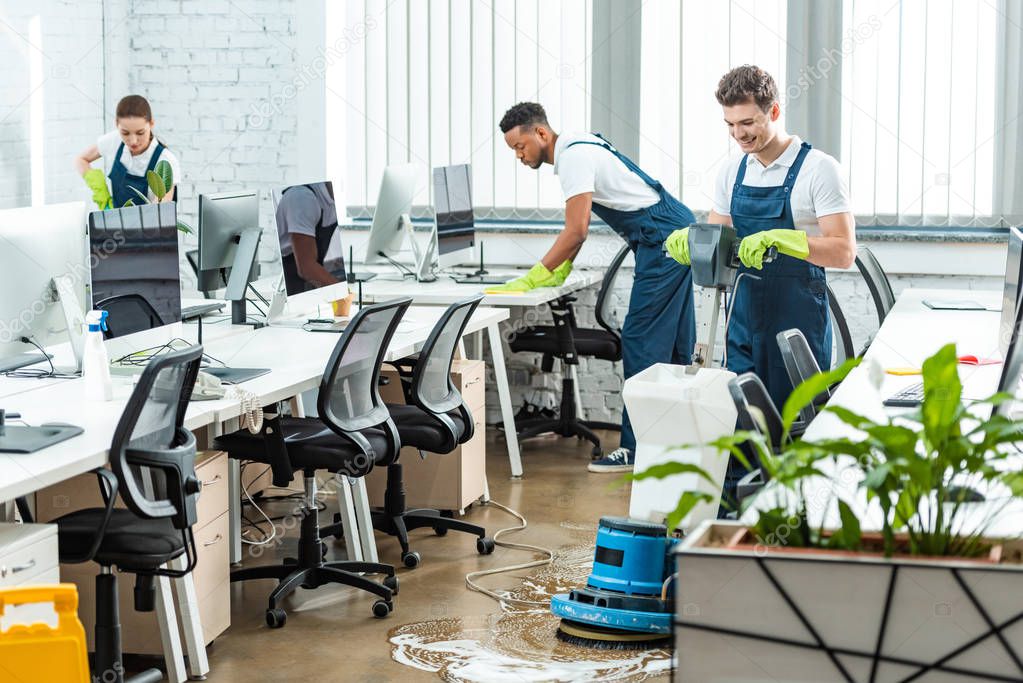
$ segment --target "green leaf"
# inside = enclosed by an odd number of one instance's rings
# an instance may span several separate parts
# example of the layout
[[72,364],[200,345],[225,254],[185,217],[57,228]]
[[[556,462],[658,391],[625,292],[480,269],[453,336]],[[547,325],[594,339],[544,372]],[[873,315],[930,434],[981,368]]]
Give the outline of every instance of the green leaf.
[[182,221],[178,220],[177,223],[177,229],[181,232],[187,234],[191,234],[194,232],[190,225]]
[[873,490],[879,490],[884,485],[890,474],[891,468],[891,464],[884,463],[868,471],[867,471],[862,483],[865,488]]
[[161,177],[153,171],[147,171],[146,177],[150,189],[158,201],[161,201],[167,193],[167,187]]
[[173,170],[170,164],[165,160],[160,160],[156,165],[154,169],[156,174],[161,180],[165,189],[164,195],[174,186]]
[[877,425],[877,423],[846,408],[841,406],[827,406],[824,411],[832,413],[844,423],[862,431]]
[[857,357],[846,360],[841,366],[832,370],[814,375],[795,387],[785,402],[782,411],[783,427],[786,434],[790,431],[792,425],[799,416],[801,410],[812,402],[818,395],[832,386],[844,380],[851,370],[860,364],[861,359]]
[[842,527],[842,537],[845,549],[852,550],[857,550],[860,548],[862,536],[861,531],[861,527],[858,519],[846,502],[842,500],[838,500],[838,506]]
[[718,484],[705,470],[692,463],[674,462],[666,462],[654,465],[639,473],[631,473],[625,476],[625,480],[638,481],[649,479],[662,479],[679,474],[693,474],[697,475],[709,483],[713,486]]
[[924,391],[924,398],[921,408],[924,430],[927,440],[934,448],[938,448],[946,442],[954,427],[958,425],[958,421],[954,419],[960,404],[962,388],[958,373],[958,360],[955,344],[947,344],[936,353],[924,361],[922,368]]
[[681,495],[678,503],[674,511],[667,516],[666,525],[670,531],[676,529],[685,516],[698,504],[702,502],[707,503],[713,502],[714,497],[704,492],[690,491],[686,491]]
[[134,204],[133,200],[129,198],[130,199],[126,200],[122,207],[123,208],[134,206]]
[[[128,187],[140,198],[143,204],[149,204],[148,197],[142,193],[134,187],[129,185]],[[127,201],[125,206],[128,206]]]

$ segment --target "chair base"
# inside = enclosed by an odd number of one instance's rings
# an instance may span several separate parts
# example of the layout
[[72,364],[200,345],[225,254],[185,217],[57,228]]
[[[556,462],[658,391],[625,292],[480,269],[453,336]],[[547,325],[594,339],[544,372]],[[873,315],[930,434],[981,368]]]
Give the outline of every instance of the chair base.
[[[282,564],[239,569],[231,572],[231,582],[259,579],[276,579],[279,583],[269,596],[265,622],[272,628],[283,627],[287,616],[279,604],[299,588],[314,589],[327,584],[347,585],[374,594],[379,598],[373,605],[373,614],[378,617],[387,616],[394,608],[392,597],[398,593],[398,583],[393,566],[381,563],[354,561],[324,561],[325,547],[321,539],[321,531],[319,527],[316,507],[306,506],[303,511],[297,558],[286,558]],[[306,501],[315,501],[316,489],[315,480],[310,472],[306,472]],[[386,576],[380,584],[360,574],[382,574]]]
[[494,549],[494,541],[488,537],[485,529],[481,526],[445,516],[438,510],[430,509],[420,509],[406,510],[405,505],[405,493],[403,487],[402,464],[393,463],[388,466],[384,508],[379,508],[372,511],[371,516],[374,529],[397,538],[402,550],[402,563],[408,568],[413,568],[419,565],[421,560],[419,553],[410,549],[408,532],[416,529],[430,527],[440,537],[452,530],[470,534],[477,536],[477,552],[481,554],[490,554]]
[[549,433],[553,433],[564,437],[575,437],[589,441],[593,446],[590,457],[597,459],[603,454],[600,438],[594,433],[594,429],[621,431],[621,425],[605,422],[579,420],[575,400],[574,380],[566,375],[562,382],[562,393],[558,418],[535,418],[521,421],[516,427],[518,439],[521,440]]

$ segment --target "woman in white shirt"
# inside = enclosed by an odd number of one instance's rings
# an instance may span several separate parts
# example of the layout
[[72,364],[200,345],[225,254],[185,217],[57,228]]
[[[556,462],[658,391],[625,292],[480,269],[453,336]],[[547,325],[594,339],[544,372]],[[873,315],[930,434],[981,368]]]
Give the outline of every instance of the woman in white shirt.
[[[121,99],[116,108],[115,129],[105,134],[75,158],[75,168],[94,192],[94,199],[100,208],[120,208],[130,200],[134,203],[141,203],[140,193],[151,201],[156,201],[146,178],[147,171],[154,170],[159,161],[164,160],[170,164],[175,184],[180,177],[180,166],[177,157],[157,139],[153,130],[155,123],[149,102],[141,95],[130,95]],[[161,200],[173,202],[175,194],[173,184]],[[103,159],[103,170],[91,167],[91,162]]]

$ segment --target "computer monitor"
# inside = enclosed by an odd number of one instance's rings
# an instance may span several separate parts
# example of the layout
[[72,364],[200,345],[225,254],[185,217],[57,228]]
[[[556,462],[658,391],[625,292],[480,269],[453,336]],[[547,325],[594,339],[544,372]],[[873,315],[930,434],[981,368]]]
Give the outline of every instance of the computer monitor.
[[247,324],[245,295],[248,284],[259,275],[256,260],[261,232],[259,222],[258,191],[248,191],[199,195],[198,239],[199,243],[199,288],[202,292],[217,289],[226,281],[225,298],[232,302],[232,324]]
[[81,329],[74,329],[84,317],[90,296],[90,271],[86,240],[85,202],[71,202],[60,204],[0,211],[0,284],[3,294],[0,298],[0,371],[8,371],[45,360],[46,356],[34,350],[33,345],[19,341],[24,336],[44,348],[70,341],[76,356],[80,356]]
[[[1010,327],[1006,352],[1002,366],[997,392],[1016,395],[1023,366],[1023,343],[1020,339],[1021,324],[1023,324],[1023,301],[1017,303]],[[1013,402],[1006,402],[997,407],[996,413],[1009,417]]]
[[439,266],[443,268],[454,266],[472,260],[475,235],[471,186],[471,168],[469,164],[433,168],[434,207],[437,231],[437,250]]
[[365,263],[370,264],[394,260],[402,248],[406,235],[411,235],[411,222],[410,215],[416,188],[417,166],[413,164],[387,166],[384,170],[367,245]]
[[[94,211],[89,214],[88,232],[92,288],[92,308],[112,309],[111,319],[120,311],[139,320],[136,326],[132,320],[111,320],[110,330],[124,334],[152,327],[145,304],[149,305],[159,318],[158,326],[181,321],[181,289],[176,206],[174,202],[162,202],[105,211]],[[121,299],[110,299],[125,296],[142,298],[144,303],[125,302]]]
[[[272,260],[279,265],[279,273],[273,277],[271,316],[278,319],[312,310],[319,305],[346,298],[348,293],[345,264],[332,181],[321,181],[272,190],[271,195],[278,235],[278,239],[267,245]],[[317,242],[317,251],[323,250],[322,266],[340,281],[327,285],[315,286],[299,277],[291,250],[288,222],[294,220],[296,215],[317,216],[318,235],[312,235]],[[266,281],[260,281],[254,287],[266,294]]]
[[1007,357],[1009,343],[1012,333],[1015,315],[1020,299],[1020,283],[1023,278],[1023,230],[1019,227],[1010,227],[1005,272],[1001,318],[999,329],[999,347],[1004,357]]

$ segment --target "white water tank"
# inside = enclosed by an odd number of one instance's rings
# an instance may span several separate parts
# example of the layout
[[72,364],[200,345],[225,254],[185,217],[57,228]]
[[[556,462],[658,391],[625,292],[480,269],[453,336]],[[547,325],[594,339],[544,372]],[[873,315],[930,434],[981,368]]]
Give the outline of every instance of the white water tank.
[[714,485],[694,474],[685,473],[658,480],[652,479],[633,482],[629,514],[631,518],[660,522],[676,508],[681,494],[688,490],[700,490],[713,496],[713,503],[699,503],[682,522],[680,528],[690,531],[702,521],[717,517],[721,490],[727,469],[728,455],[714,448],[700,445],[735,432],[737,412],[728,390],[728,383],[736,374],[723,369],[703,368],[691,374],[681,365],[657,364],[624,381],[623,397],[637,440],[634,473],[640,473],[653,465],[671,461],[695,464],[711,476]]

